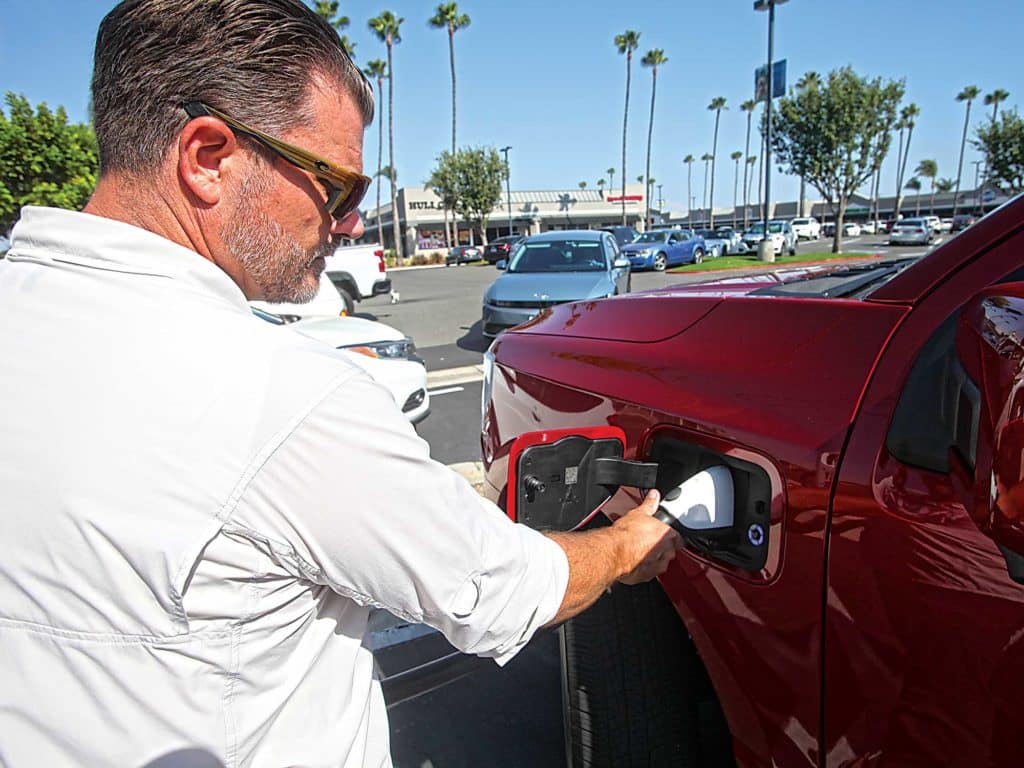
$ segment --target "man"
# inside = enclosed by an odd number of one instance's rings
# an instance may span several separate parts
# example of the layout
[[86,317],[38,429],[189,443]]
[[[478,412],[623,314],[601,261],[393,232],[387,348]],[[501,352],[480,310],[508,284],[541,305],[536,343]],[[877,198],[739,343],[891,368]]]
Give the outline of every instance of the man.
[[127,0],[102,21],[96,47],[93,98],[101,178],[84,213],[25,208],[0,276],[0,383],[0,762],[8,766],[191,764],[202,761],[251,766],[389,765],[386,716],[370,653],[360,645],[371,606],[439,628],[459,649],[505,662],[541,627],[564,620],[588,606],[616,579],[631,583],[660,574],[675,554],[676,534],[651,517],[657,496],[601,531],[545,536],[511,523],[430,455],[384,391],[331,349],[252,319],[246,300],[299,301],[311,299],[335,238],[360,236],[362,135],[374,112],[370,87],[342,50],[336,33],[298,0]]

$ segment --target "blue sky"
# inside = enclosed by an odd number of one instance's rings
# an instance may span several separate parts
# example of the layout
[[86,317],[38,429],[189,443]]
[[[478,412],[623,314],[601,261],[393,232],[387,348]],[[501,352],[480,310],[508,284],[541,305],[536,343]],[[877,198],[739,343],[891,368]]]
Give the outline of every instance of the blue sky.
[[[659,70],[651,174],[661,185],[667,208],[686,209],[686,169],[681,160],[688,152],[698,157],[711,150],[714,115],[705,108],[714,96],[725,96],[730,109],[721,116],[715,201],[720,206],[732,204],[733,166],[727,155],[744,148],[745,118],[737,106],[753,92],[753,70],[767,58],[767,14],[754,12],[750,0],[639,0],[629,3],[605,1],[467,0],[458,4],[472,19],[472,25],[456,34],[459,145],[509,145],[512,189],[565,189],[585,179],[592,188],[608,167],[620,165],[626,60],[614,48],[613,37],[627,28],[642,33],[634,61],[626,176],[633,181],[643,170],[650,102],[651,73],[639,66],[639,58],[650,48],[663,48],[670,61]],[[955,177],[964,106],[954,99],[963,85],[977,84],[984,94],[998,87],[1011,92],[1005,109],[1024,102],[1024,79],[1021,53],[1024,5],[1010,0],[975,0],[971,3],[938,0],[792,0],[776,10],[775,57],[788,59],[790,83],[810,69],[823,73],[850,64],[859,74],[906,80],[907,98],[922,108],[910,153],[911,167],[924,158],[936,158],[941,176]],[[427,26],[437,2],[343,2],[342,9],[353,21],[346,33],[356,42],[357,63],[385,57],[384,47],[367,28],[366,21],[387,7],[403,18],[402,39],[394,51],[396,162],[400,185],[420,184],[428,176],[436,155],[450,144],[450,81],[446,33]],[[109,0],[3,0],[4,35],[0,50],[0,90],[25,94],[31,101],[64,106],[73,120],[85,121],[95,32],[100,19],[115,4]],[[774,199],[796,199],[798,182],[779,173],[773,179]],[[375,170],[376,126],[366,133],[366,170]],[[893,193],[896,165],[892,157],[883,170],[883,193]],[[699,206],[703,187],[703,165],[694,164],[693,191]],[[972,185],[976,153],[968,148],[963,184]],[[972,125],[986,115],[980,100],[972,110]]]

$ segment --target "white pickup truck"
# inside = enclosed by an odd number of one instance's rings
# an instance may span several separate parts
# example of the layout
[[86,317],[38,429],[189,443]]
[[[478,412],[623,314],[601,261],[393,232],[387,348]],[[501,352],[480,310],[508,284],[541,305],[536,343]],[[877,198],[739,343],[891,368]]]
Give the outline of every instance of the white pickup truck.
[[344,302],[346,311],[350,314],[354,313],[355,302],[391,292],[391,280],[387,277],[383,247],[379,244],[355,244],[339,246],[332,255],[327,258],[325,272],[336,287]]

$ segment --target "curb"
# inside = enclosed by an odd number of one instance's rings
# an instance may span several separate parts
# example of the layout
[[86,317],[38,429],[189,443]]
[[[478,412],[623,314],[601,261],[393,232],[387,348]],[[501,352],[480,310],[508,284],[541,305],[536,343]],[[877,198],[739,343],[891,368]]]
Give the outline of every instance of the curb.
[[482,380],[483,376],[483,370],[482,365],[471,365],[428,372],[427,379],[428,389],[439,388],[445,386],[452,386],[458,384],[470,383]]

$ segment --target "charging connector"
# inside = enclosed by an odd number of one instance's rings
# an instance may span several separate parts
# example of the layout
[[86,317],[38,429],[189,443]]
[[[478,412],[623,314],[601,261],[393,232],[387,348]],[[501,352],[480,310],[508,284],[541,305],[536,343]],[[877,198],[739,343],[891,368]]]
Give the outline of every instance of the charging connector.
[[665,493],[655,517],[687,536],[715,537],[733,534],[735,513],[733,479],[730,470],[724,466],[713,466],[696,473],[681,484]]

